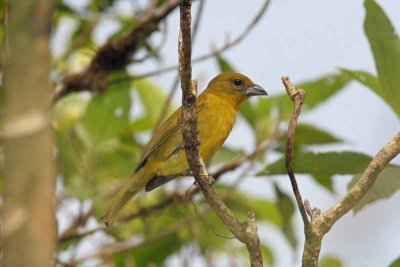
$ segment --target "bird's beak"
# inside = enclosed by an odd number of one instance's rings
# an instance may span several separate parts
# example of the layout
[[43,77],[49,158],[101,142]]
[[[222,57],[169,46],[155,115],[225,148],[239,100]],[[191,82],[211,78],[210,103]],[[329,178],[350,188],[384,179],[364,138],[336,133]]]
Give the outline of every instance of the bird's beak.
[[247,93],[246,91],[247,96],[265,95],[268,95],[268,93],[260,86],[256,84],[253,85],[247,88]]

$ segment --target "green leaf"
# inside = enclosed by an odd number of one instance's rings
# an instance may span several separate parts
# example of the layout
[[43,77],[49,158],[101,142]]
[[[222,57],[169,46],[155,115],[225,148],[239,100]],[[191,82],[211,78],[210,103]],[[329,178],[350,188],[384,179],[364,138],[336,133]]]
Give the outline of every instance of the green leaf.
[[85,112],[89,98],[85,97],[80,93],[75,93],[66,96],[60,99],[56,104],[53,110],[52,117],[52,126],[59,131],[63,132],[67,132],[81,119]]
[[381,87],[382,89],[382,95],[385,100],[392,108],[399,117],[400,115],[400,52],[400,41],[399,37],[396,33],[395,29],[387,16],[380,6],[373,0],[365,0],[366,16],[364,26],[365,33],[368,39],[373,53]]
[[284,219],[283,219],[276,203],[269,201],[265,199],[259,199],[251,198],[247,203],[249,207],[248,206],[248,210],[252,209],[255,212],[257,220],[267,221],[278,227],[282,227],[284,223]]
[[237,190],[232,190],[232,187],[222,185],[218,183],[217,189],[220,194],[223,195],[223,199],[226,204],[233,210],[235,214],[239,219],[243,220],[247,219],[249,210],[254,210],[257,220],[267,221],[278,227],[282,227],[284,220],[281,216],[280,211],[275,203],[271,201],[265,199],[257,198],[252,198],[248,196],[248,194],[243,193]]
[[131,173],[134,168],[133,162],[137,162],[139,154],[138,148],[132,137],[126,135],[126,131],[129,125],[129,116],[131,104],[129,88],[129,84],[120,84],[103,93],[95,94],[87,105],[85,113],[79,121],[67,127],[67,131],[59,131],[57,138],[57,145],[58,151],[57,158],[61,173],[65,179],[64,179],[66,191],[73,196],[79,199],[83,199],[101,194],[110,182],[112,183],[125,176]]
[[[253,99],[253,103],[246,103],[240,108],[241,114],[252,127],[255,130],[258,141],[264,140],[270,136],[270,130],[277,125],[277,119],[284,120],[289,120],[293,109],[293,104],[286,92],[280,94],[263,98],[257,98]],[[303,113],[311,110],[331,97],[345,87],[349,80],[349,78],[341,74],[329,74],[314,80],[301,83],[296,86],[305,90],[306,92],[306,98],[303,107]],[[271,116],[275,113],[280,115],[278,116]],[[282,91],[284,88],[282,84]]]
[[115,0],[92,0],[97,10],[101,11],[101,12],[110,7],[114,4]]
[[342,267],[343,265],[343,264],[340,260],[335,257],[329,256],[323,256],[319,264],[319,267]]
[[164,266],[164,263],[167,257],[178,250],[182,244],[178,235],[176,234],[172,234],[168,236],[151,243],[132,249],[129,254],[135,259],[135,266]]
[[93,144],[99,143],[110,138],[120,136],[127,127],[129,120],[129,115],[131,104],[130,94],[129,90],[130,86],[126,84],[121,84],[112,88],[103,93],[96,94],[91,100],[86,110],[86,112],[82,120],[83,125],[91,136]]
[[297,88],[303,88],[306,92],[306,98],[303,107],[307,109],[311,109],[316,107],[322,103],[327,100],[338,92],[348,84],[349,79],[339,74],[329,74],[331,75],[326,75],[316,80],[302,83],[296,85]]
[[274,266],[275,262],[274,255],[269,246],[262,244],[261,247],[262,256],[265,263],[269,264],[270,266]]
[[341,141],[342,140],[338,138],[326,131],[309,124],[298,124],[296,128],[296,142],[303,145],[325,144],[332,143],[336,143]]
[[365,86],[369,88],[384,100],[385,100],[383,94],[379,81],[378,77],[375,76],[365,71],[359,70],[350,70],[342,68],[340,68],[341,73],[346,76],[359,82]]
[[277,205],[283,220],[283,225],[282,223],[281,229],[286,238],[293,249],[296,249],[297,245],[297,241],[294,230],[292,220],[295,210],[295,206],[292,200],[287,194],[280,190],[279,186],[275,183],[274,182],[274,187],[277,199]]
[[392,262],[389,266],[390,267],[400,267],[400,257],[398,258]]
[[313,176],[313,177],[317,183],[318,183],[333,193],[334,193],[333,183],[332,181],[332,177],[329,175],[319,175],[317,176]]
[[209,164],[210,164],[210,166],[226,162],[236,159],[244,155],[245,154],[243,150],[241,149],[236,149],[225,146],[222,146],[215,154],[212,158]]
[[220,72],[235,72],[235,68],[223,57],[221,55],[217,55],[216,58],[218,66],[219,66]]
[[[330,133],[313,125],[307,124],[298,124],[296,128],[295,145],[297,144],[300,146],[307,145],[311,145],[328,144],[341,142],[342,140],[334,136]],[[285,147],[286,141],[287,139],[285,135],[284,137],[281,137],[280,142],[282,147]]]
[[266,116],[266,114],[256,114],[253,106],[250,101],[246,101],[240,105],[239,110],[240,115],[252,126],[255,126],[257,119],[257,117],[261,118]]
[[[133,131],[136,132],[149,130],[154,128],[157,122],[164,107],[165,102],[167,98],[163,89],[156,84],[147,79],[139,79],[141,80],[136,80],[133,84],[139,96],[144,107],[144,114],[133,122],[131,126]],[[173,112],[174,107],[170,107],[167,111],[165,118]]]
[[[390,197],[400,189],[400,166],[393,165],[389,165],[381,172],[372,187],[360,201],[354,206],[353,211],[358,212],[368,204],[372,203],[378,200],[388,198]],[[348,185],[348,190],[361,178],[361,174],[356,174],[353,178]]]
[[[371,160],[371,157],[360,153],[346,151],[348,152],[329,152],[325,153],[303,152],[295,152],[293,159],[293,167],[295,172],[298,173],[310,174],[314,176],[329,176],[337,174],[356,174],[364,170]],[[286,174],[285,160],[283,156],[281,159],[269,165],[257,175],[269,175]]]
[[[328,74],[314,80],[304,82],[294,85],[298,88],[304,89],[306,93],[306,97],[302,108],[306,111],[316,107],[322,103],[327,100],[346,86],[349,80],[350,79],[340,74]],[[282,111],[283,119],[289,119],[292,112],[293,104],[286,92],[284,93],[265,98],[256,98],[259,100],[256,108],[257,112],[262,111],[267,111],[272,108],[276,108],[280,107]]]

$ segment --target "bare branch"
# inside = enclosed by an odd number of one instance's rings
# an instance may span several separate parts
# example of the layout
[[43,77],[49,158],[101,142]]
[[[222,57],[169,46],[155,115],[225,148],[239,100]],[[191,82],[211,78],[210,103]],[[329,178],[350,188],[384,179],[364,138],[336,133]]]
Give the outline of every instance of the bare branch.
[[[247,36],[254,28],[266,12],[268,9],[271,0],[266,0],[259,11],[253,19],[245,29],[236,38],[231,41],[226,42],[224,45],[208,53],[193,59],[191,64],[201,62],[208,59],[212,58],[230,49],[237,45],[247,37]],[[120,78],[109,81],[109,84],[113,84],[127,81],[137,79],[145,78],[179,70],[177,65],[173,65],[146,73],[142,74],[134,75]]]
[[[379,174],[392,159],[400,153],[400,133],[397,133],[395,137],[388,143],[384,146],[370,163],[359,180],[348,192],[344,197],[328,210],[323,212],[317,208],[311,209],[310,205],[308,201],[303,202],[295,177],[294,171],[292,165],[292,152],[295,130],[303,101],[305,96],[304,90],[295,88],[291,83],[289,77],[283,77],[282,80],[289,96],[294,103],[294,110],[289,125],[287,134],[286,157],[286,166],[291,182],[293,190],[299,209],[301,213],[305,228],[305,240],[302,263],[302,267],[317,267],[323,238],[340,218],[352,209],[363,197],[372,186]],[[307,213],[311,218],[311,223],[308,219]]]
[[305,95],[304,90],[300,89],[296,89],[292,84],[289,77],[282,77],[282,81],[286,89],[289,96],[294,104],[294,109],[290,120],[288,129],[287,133],[286,154],[286,160],[285,162],[288,174],[290,178],[291,183],[298,207],[300,211],[305,227],[308,228],[309,222],[298,185],[297,183],[292,165],[292,152],[294,140],[295,130],[297,125],[297,121],[301,111],[301,107],[303,103]]
[[138,58],[134,58],[130,63],[137,64],[137,63],[141,63],[152,57],[155,57],[164,46],[167,40],[168,27],[167,22],[166,20],[165,20],[161,30],[161,39],[157,45],[158,46],[152,47],[151,48],[149,52],[143,56]]
[[101,259],[106,260],[110,258],[117,253],[127,251],[154,243],[164,238],[180,231],[182,228],[195,220],[195,216],[190,218],[186,219],[179,222],[170,227],[155,235],[146,237],[145,239],[139,242],[134,242],[131,240],[123,242],[114,243],[106,245],[95,251],[89,254],[83,256],[79,258],[63,264],[70,267],[76,266],[80,266],[80,264],[88,260],[95,259]]
[[189,164],[196,180],[209,203],[221,220],[242,243],[246,244],[249,254],[251,266],[263,266],[260,246],[260,242],[257,231],[254,212],[249,212],[249,220],[243,223],[237,220],[234,215],[224,203],[210,184],[210,180],[214,180],[208,174],[199,152],[198,147],[199,144],[197,134],[197,115],[196,111],[197,99],[197,82],[192,82],[191,71],[191,0],[182,0],[180,7],[180,16],[181,32],[179,40],[179,66],[181,81],[181,87],[183,92],[182,101],[182,119],[186,122],[182,129],[185,151]]
[[325,231],[327,232],[332,227],[334,223],[353,208],[363,197],[373,185],[379,174],[393,158],[397,156],[400,152],[400,132],[395,135],[391,141],[384,146],[370,163],[367,167],[363,174],[356,184],[349,190],[347,194],[332,207],[324,213],[325,221],[327,229]]
[[171,13],[179,4],[180,0],[168,0],[161,6],[154,9],[150,9],[148,13],[141,19],[128,35],[122,38],[108,42],[107,44],[100,48],[87,68],[82,72],[75,74],[68,75],[56,89],[54,97],[55,100],[71,92],[82,91],[103,91],[107,86],[107,76],[111,71],[120,70],[124,68],[129,63],[132,53],[137,50],[148,36],[158,29],[158,23]]
[[65,242],[75,238],[75,237],[79,236],[79,228],[86,225],[87,222],[92,215],[92,210],[91,208],[88,212],[79,214],[77,217],[69,227],[59,236],[58,241],[61,242]]
[[[177,73],[168,95],[167,99],[165,102],[154,129],[155,130],[159,127],[165,118],[165,117],[170,106],[174,95],[178,88],[179,80],[179,73]],[[197,35],[204,8],[204,7],[206,0],[201,0],[199,6],[197,10],[196,17],[194,23],[192,34],[192,48]]]
[[390,161],[400,153],[400,131],[381,149],[369,164],[359,180],[348,192],[345,196],[334,205],[326,211],[322,212],[318,209],[314,209],[313,211],[311,223],[309,229],[306,229],[306,240],[303,253],[303,267],[314,267],[318,266],[319,253],[321,248],[322,240],[325,234],[328,233],[333,226],[338,220],[352,209],[365,195],[373,185],[382,170],[388,165]]

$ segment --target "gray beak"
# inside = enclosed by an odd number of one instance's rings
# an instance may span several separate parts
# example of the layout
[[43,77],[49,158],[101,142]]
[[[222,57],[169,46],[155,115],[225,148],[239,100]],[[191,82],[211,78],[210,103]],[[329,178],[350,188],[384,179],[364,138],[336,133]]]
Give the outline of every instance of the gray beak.
[[247,96],[265,95],[268,95],[268,93],[260,86],[256,84],[252,85],[252,86],[247,88]]

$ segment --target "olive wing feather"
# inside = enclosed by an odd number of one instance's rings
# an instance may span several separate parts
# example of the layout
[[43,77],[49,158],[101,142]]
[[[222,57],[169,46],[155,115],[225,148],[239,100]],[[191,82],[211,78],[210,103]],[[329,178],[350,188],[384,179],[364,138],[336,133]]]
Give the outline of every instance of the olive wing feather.
[[[139,162],[135,171],[136,172],[142,168],[146,163],[149,156],[155,151],[172,135],[177,131],[182,129],[183,123],[181,116],[181,108],[180,108],[174,112],[155,132],[149,143],[145,146],[143,150],[143,154]],[[197,104],[197,115],[204,106],[204,102],[202,103]]]

